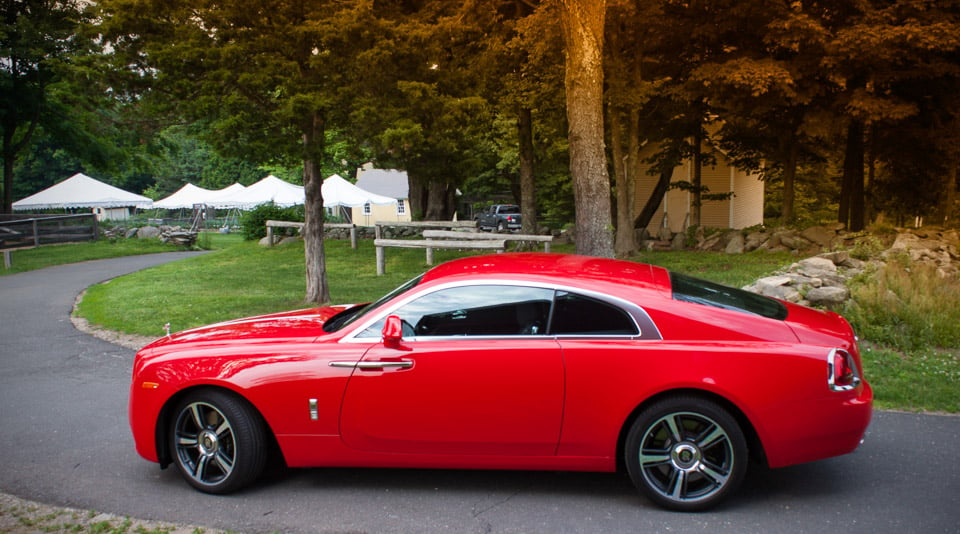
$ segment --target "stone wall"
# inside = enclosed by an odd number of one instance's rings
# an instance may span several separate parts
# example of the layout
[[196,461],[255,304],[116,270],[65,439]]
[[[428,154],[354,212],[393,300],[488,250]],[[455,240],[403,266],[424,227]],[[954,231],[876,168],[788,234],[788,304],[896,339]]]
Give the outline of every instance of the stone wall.
[[[847,250],[835,250],[818,254],[795,263],[782,272],[759,280],[743,289],[801,304],[832,308],[839,307],[851,297],[846,282],[866,271],[879,269],[887,261],[901,256],[914,264],[928,264],[935,268],[940,276],[944,278],[960,276],[960,234],[955,230],[917,229],[900,231],[883,241],[874,238],[873,243],[889,243],[888,247],[875,251],[866,259],[857,259]],[[821,238],[816,244],[828,243],[830,247],[844,247],[850,244],[839,230],[832,235],[828,232],[814,233],[803,231],[799,237],[812,243],[804,234]],[[779,240],[776,246],[783,246]]]

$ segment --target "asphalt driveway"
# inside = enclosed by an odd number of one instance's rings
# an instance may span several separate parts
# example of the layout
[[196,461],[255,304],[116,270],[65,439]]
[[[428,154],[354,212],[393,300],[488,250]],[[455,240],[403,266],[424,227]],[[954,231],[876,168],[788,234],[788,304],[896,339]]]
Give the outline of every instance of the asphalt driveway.
[[[960,437],[960,417],[877,412],[866,442],[856,454],[791,468],[751,473],[740,493],[721,509],[699,514],[666,513],[637,496],[625,478],[610,474],[336,469],[299,470],[273,475],[250,490],[223,498],[191,491],[173,470],[163,471],[136,455],[126,419],[127,390],[133,351],[99,340],[77,331],[67,317],[76,296],[89,285],[163,262],[189,257],[192,253],[174,253],[81,263],[0,277],[0,491],[38,501],[129,516],[249,532],[579,532],[950,532],[960,532],[960,466],[956,460]],[[166,320],[157,317],[158,333]]]

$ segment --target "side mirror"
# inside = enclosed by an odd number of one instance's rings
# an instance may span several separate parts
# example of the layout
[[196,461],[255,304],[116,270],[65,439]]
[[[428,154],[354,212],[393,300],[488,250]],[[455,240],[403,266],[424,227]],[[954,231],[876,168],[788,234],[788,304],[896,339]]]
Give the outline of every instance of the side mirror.
[[403,340],[403,328],[401,319],[395,315],[387,316],[382,332],[382,340],[384,345],[389,348],[399,348]]

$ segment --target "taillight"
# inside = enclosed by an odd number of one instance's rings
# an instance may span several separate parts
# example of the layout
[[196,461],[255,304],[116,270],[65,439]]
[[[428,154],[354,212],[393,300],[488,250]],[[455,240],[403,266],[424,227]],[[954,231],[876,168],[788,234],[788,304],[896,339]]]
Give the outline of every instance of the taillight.
[[828,384],[831,390],[836,391],[847,391],[856,388],[860,383],[860,378],[857,371],[856,365],[851,354],[843,349],[832,349],[828,356]]

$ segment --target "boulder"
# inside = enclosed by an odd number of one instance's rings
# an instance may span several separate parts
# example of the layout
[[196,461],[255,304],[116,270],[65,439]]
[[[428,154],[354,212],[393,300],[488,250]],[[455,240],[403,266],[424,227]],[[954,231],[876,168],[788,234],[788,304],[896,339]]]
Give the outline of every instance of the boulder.
[[805,229],[801,234],[803,238],[823,248],[829,248],[831,245],[836,234],[836,232],[824,226],[816,226]]
[[159,228],[151,226],[145,226],[140,228],[137,232],[137,237],[140,239],[159,238],[161,231]]
[[806,295],[806,299],[810,304],[824,306],[831,308],[841,305],[849,298],[850,294],[849,289],[845,287],[830,286],[832,287],[823,287],[810,289]]
[[740,254],[744,253],[745,249],[745,239],[741,232],[737,232],[732,235],[730,240],[727,244],[724,251],[728,254]]

